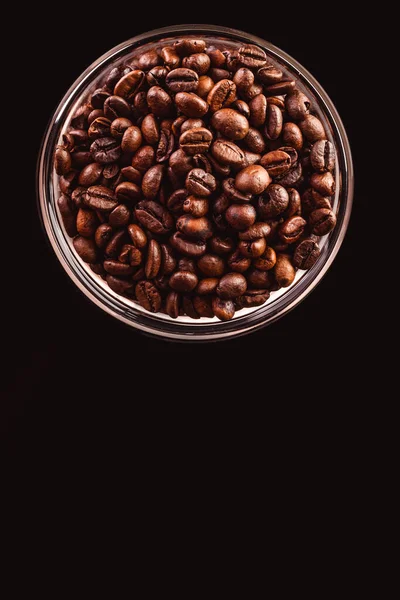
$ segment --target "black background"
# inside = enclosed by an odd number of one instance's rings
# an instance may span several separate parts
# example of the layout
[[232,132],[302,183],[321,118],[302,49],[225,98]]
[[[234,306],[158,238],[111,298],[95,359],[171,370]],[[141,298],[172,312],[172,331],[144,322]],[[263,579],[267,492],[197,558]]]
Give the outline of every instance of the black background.
[[[360,167],[361,138],[360,133],[362,115],[355,99],[359,90],[354,70],[361,58],[353,34],[356,25],[350,18],[341,21],[340,10],[329,16],[310,4],[295,8],[277,3],[240,10],[216,5],[214,14],[206,13],[215,5],[207,2],[207,7],[176,5],[155,9],[150,6],[147,15],[132,3],[125,3],[109,15],[75,4],[73,12],[51,17],[34,31],[27,58],[26,77],[31,77],[29,65],[36,65],[31,84],[35,91],[42,90],[40,102],[36,101],[34,118],[30,120],[30,139],[32,143],[32,178],[29,182],[27,199],[32,208],[29,261],[32,266],[32,283],[30,288],[25,335],[17,341],[16,360],[12,361],[5,386],[6,412],[13,417],[25,414],[60,414],[103,409],[118,412],[121,407],[163,399],[163,391],[174,391],[176,399],[191,402],[197,394],[202,401],[235,400],[295,398],[298,387],[318,400],[343,380],[352,376],[351,361],[360,351],[357,333],[361,318],[360,281],[355,274],[361,239],[361,216],[368,194]],[[42,137],[48,121],[64,93],[85,68],[108,49],[135,35],[158,27],[189,22],[209,22],[248,31],[270,41],[294,57],[314,75],[333,100],[346,127],[353,153],[356,180],[354,209],[348,233],[337,257],[325,278],[306,300],[282,320],[251,335],[227,342],[203,344],[184,344],[165,342],[142,335],[114,320],[92,304],[74,286],[62,269],[45,239],[37,214],[33,172]],[[13,438],[17,427],[12,419],[8,423],[9,439]],[[145,392],[136,384],[145,381]]]

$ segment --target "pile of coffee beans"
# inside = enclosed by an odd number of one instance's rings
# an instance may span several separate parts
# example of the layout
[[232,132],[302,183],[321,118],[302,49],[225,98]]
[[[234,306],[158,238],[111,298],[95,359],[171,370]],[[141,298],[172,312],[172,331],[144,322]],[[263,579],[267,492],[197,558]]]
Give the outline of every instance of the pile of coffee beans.
[[208,44],[206,39],[188,38],[140,51],[127,63],[114,67],[73,116],[55,151],[55,170],[59,177],[60,196],[57,203],[68,235],[72,237],[76,253],[118,294],[134,299],[147,311],[167,313],[172,319],[182,315],[230,320],[240,308],[263,305],[274,290],[292,285],[297,269],[310,269],[320,256],[319,237],[331,232],[337,221],[330,202],[335,190],[335,150],[320,120],[315,115],[309,98],[269,59],[263,49],[253,45],[229,46],[223,42]]

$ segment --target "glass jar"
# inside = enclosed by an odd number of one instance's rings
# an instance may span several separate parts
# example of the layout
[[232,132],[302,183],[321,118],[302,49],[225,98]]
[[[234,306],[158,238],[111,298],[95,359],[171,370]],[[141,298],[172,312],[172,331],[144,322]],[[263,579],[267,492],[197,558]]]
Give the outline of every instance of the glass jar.
[[[96,61],[79,77],[68,91],[57,108],[45,134],[38,163],[37,179],[39,207],[45,231],[54,250],[63,268],[78,287],[92,302],[117,319],[144,332],[176,340],[205,341],[224,339],[245,334],[276,321],[300,303],[316,286],[329,269],[344,239],[351,213],[353,194],[353,169],[350,149],[345,130],[333,103],[319,84],[298,62],[268,42],[257,37],[240,31],[212,25],[179,25],[155,30],[135,37],[110,50]],[[137,48],[146,51],[162,40],[167,43],[183,37],[205,37],[209,43],[222,41],[234,49],[244,43],[255,44],[263,48],[274,63],[278,65],[287,77],[296,80],[296,85],[310,97],[314,111],[323,123],[328,136],[335,145],[337,157],[335,174],[336,190],[331,206],[337,217],[337,225],[330,235],[322,237],[320,242],[321,254],[315,265],[308,271],[298,270],[291,286],[271,293],[269,300],[262,306],[237,311],[231,321],[224,322],[217,319],[202,318],[194,320],[184,316],[174,320],[162,313],[153,314],[146,311],[134,301],[116,294],[108,286],[76,253],[71,240],[66,233],[57,206],[58,191],[57,178],[53,166],[54,151],[62,133],[67,130],[71,117],[86,98],[98,87],[98,83],[111,68],[124,62]]]

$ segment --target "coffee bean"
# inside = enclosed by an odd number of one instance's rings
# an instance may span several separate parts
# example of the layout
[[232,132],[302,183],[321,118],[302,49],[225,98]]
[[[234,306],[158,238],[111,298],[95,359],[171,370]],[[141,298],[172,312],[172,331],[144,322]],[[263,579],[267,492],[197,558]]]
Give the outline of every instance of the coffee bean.
[[137,93],[134,98],[132,108],[132,112],[134,117],[140,125],[140,119],[150,112],[149,105],[147,99],[147,92],[143,90]]
[[156,277],[160,269],[161,265],[161,250],[160,246],[156,240],[152,239],[149,243],[146,265],[145,266],[145,274],[147,279],[152,279]]
[[78,182],[81,186],[85,186],[85,187],[94,185],[98,182],[102,174],[103,166],[98,163],[91,163],[83,168],[79,175]]
[[95,263],[97,259],[97,249],[93,240],[78,235],[74,238],[73,243],[75,249],[78,254],[83,261],[87,263]]
[[248,102],[249,102],[257,96],[263,93],[263,86],[255,82],[252,86],[245,91],[242,92],[242,94],[246,100]]
[[267,171],[261,165],[251,165],[241,170],[236,176],[235,181],[235,185],[238,190],[245,193],[260,194],[264,192],[270,183],[271,179]]
[[231,108],[223,108],[214,113],[211,119],[212,126],[225,137],[231,140],[241,140],[247,135],[249,128],[248,120],[243,115]]
[[[119,117],[112,122],[109,129],[111,136],[118,140],[120,140],[123,138],[124,134],[128,128],[132,127],[132,122],[128,119],[121,117]],[[97,119],[94,123],[96,123]]]
[[253,261],[254,266],[257,270],[264,271],[269,271],[275,266],[276,262],[276,253],[273,248],[268,246],[262,255]]
[[310,101],[306,95],[302,92],[296,89],[288,94],[285,100],[285,104],[287,112],[291,119],[295,121],[301,121],[309,114],[310,106]]
[[238,248],[240,252],[244,257],[249,258],[256,258],[262,255],[266,248],[266,242],[264,238],[260,238],[253,241],[247,241],[243,240],[239,242]]
[[115,232],[111,237],[105,248],[104,254],[108,258],[117,258],[123,245],[126,240],[126,233],[124,229],[122,229]]
[[144,175],[142,181],[142,191],[146,199],[153,200],[158,196],[163,177],[165,173],[165,167],[162,165],[155,165],[148,170]]
[[109,222],[111,226],[116,228],[119,227],[125,227],[129,222],[131,218],[131,213],[128,207],[124,204],[120,204],[110,213],[109,218]]
[[147,145],[139,148],[135,153],[132,159],[132,167],[143,173],[149,169],[153,165],[155,161],[155,152],[152,146]]
[[198,89],[199,77],[198,73],[190,68],[178,68],[169,72],[166,77],[166,84],[169,89],[174,93],[183,92],[194,92]]
[[64,194],[71,195],[72,192],[76,184],[76,180],[78,175],[78,171],[70,170],[66,175],[60,176],[59,181],[60,191]]
[[268,104],[267,109],[266,119],[265,132],[266,137],[270,140],[274,140],[278,138],[282,132],[283,122],[282,112],[277,106],[272,104]]
[[194,273],[187,271],[177,271],[170,277],[169,284],[172,289],[179,292],[191,292],[196,286],[198,282],[198,278]]
[[202,297],[197,295],[193,297],[193,304],[197,314],[201,317],[209,318],[213,318],[214,312],[212,306],[212,298]]
[[63,194],[61,194],[57,201],[57,203],[63,222],[65,229],[67,233],[70,237],[74,237],[77,233],[76,226],[76,217],[74,209],[71,201],[69,197]]
[[303,234],[306,225],[306,221],[302,217],[298,216],[293,216],[283,222],[279,229],[279,235],[281,239],[284,243],[290,244],[296,242]]
[[184,151],[187,155],[193,155],[207,152],[211,144],[213,137],[211,132],[207,129],[203,127],[197,127],[183,132],[180,137],[179,142],[180,146]]
[[219,297],[223,299],[231,299],[235,298],[244,294],[247,288],[247,282],[245,277],[241,274],[236,272],[232,272],[225,275],[221,278],[217,287],[216,292]]
[[196,91],[197,95],[206,100],[208,96],[208,95],[214,86],[214,81],[207,75],[203,75],[199,77],[199,83]]
[[125,131],[123,135],[121,143],[121,147],[123,152],[132,152],[130,153],[136,152],[142,143],[142,134],[140,129],[136,126],[129,126]]
[[265,303],[268,299],[270,295],[269,290],[255,289],[253,290],[247,290],[244,295],[240,296],[235,299],[235,304],[237,309],[254,307],[259,306]]
[[187,39],[183,39],[174,43],[173,47],[179,56],[186,56],[197,53],[201,53],[205,51],[206,45],[205,40]]
[[178,262],[178,270],[181,271],[189,271],[189,272],[197,274],[198,271],[197,271],[195,263],[193,259],[186,257],[182,257]]
[[240,48],[238,52],[238,60],[239,64],[250,69],[258,69],[266,64],[267,60],[266,54],[262,49],[257,46],[249,44]]
[[236,100],[232,103],[231,107],[244,116],[249,120],[250,116],[250,109],[248,104],[244,101],[239,99],[240,100]]
[[251,258],[243,256],[239,249],[236,249],[228,258],[228,264],[231,270],[237,272],[242,273],[246,272],[249,268],[251,264]]
[[167,207],[173,214],[178,215],[184,213],[183,206],[188,194],[187,190],[182,188],[183,189],[178,189],[174,191],[168,199],[167,203]]
[[333,176],[329,171],[324,173],[313,173],[310,179],[310,183],[312,187],[320,194],[324,196],[332,196],[335,191],[335,180]]
[[264,219],[272,219],[285,211],[289,203],[289,196],[287,190],[282,186],[278,184],[271,184],[264,193],[262,197],[259,198],[258,207],[260,216]]
[[257,222],[252,225],[245,230],[239,232],[239,240],[249,240],[253,241],[263,237],[265,238],[268,237],[271,232],[271,228],[269,224],[265,222]]
[[133,245],[139,249],[143,249],[147,244],[147,237],[145,233],[138,225],[134,224],[130,224],[127,229],[132,241]]
[[157,289],[154,284],[149,281],[145,281],[143,280],[138,283],[135,288],[135,294],[138,301],[141,306],[146,310],[154,313],[159,311],[161,307],[162,300],[160,295]]
[[197,95],[191,92],[178,92],[175,97],[175,102],[178,109],[186,116],[192,118],[197,118],[201,117],[206,114],[208,109],[208,105],[206,101],[201,98]]
[[218,286],[219,280],[217,277],[207,277],[201,280],[200,280],[195,290],[198,295],[206,295],[213,294]]
[[244,139],[244,142],[250,151],[257,153],[263,153],[266,148],[266,144],[262,135],[260,131],[253,127],[250,127],[248,133]]
[[58,175],[65,175],[71,168],[72,164],[70,152],[64,148],[58,146],[55,153],[55,170]]
[[163,87],[164,83],[165,85],[166,78],[169,72],[167,68],[162,66],[156,66],[149,70],[146,76],[146,80],[149,86],[158,86]]
[[312,238],[307,238],[299,242],[293,256],[293,265],[297,268],[304,270],[310,269],[316,262],[319,257],[321,252],[319,247],[317,241]]
[[92,162],[92,157],[90,152],[88,151],[76,151],[71,155],[72,165],[75,169],[80,169],[89,164]]
[[210,106],[210,110],[214,113],[223,108],[225,108],[232,104],[235,99],[236,95],[236,87],[235,83],[228,79],[222,79],[212,87],[207,97],[207,101]]
[[250,112],[250,123],[254,128],[261,127],[265,123],[267,111],[267,101],[266,97],[262,94],[258,94],[251,100],[249,104]]
[[256,289],[269,289],[271,286],[271,282],[270,273],[267,271],[259,270],[256,268],[251,268],[246,274],[246,276],[249,286]]
[[131,296],[133,293],[133,282],[118,278],[112,275],[108,274],[106,277],[106,281],[110,288],[116,293],[120,295],[126,295]]
[[104,116],[111,121],[111,122],[120,117],[129,119],[131,116],[131,110],[128,102],[124,99],[115,95],[111,96],[105,101],[103,111],[104,109]]
[[281,80],[281,81],[270,85],[265,88],[265,92],[267,96],[278,96],[288,94],[292,92],[295,88],[295,81],[291,80],[284,80],[286,81]]
[[295,277],[295,270],[293,266],[289,255],[285,254],[278,254],[274,270],[275,277],[278,283],[282,287],[288,287],[293,281]]
[[226,58],[220,49],[211,46],[211,47],[206,48],[206,50],[205,50],[208,55],[210,59],[211,66],[216,68],[224,66],[226,62]]
[[234,315],[235,311],[235,306],[232,300],[224,300],[215,295],[212,301],[212,309],[216,317],[217,317],[221,320],[226,321],[232,319]]
[[203,255],[206,251],[206,243],[199,240],[190,239],[184,236],[179,232],[175,232],[169,240],[172,247],[179,252],[187,256],[198,257]]
[[245,230],[255,222],[257,214],[255,208],[250,204],[232,204],[227,210],[225,214],[226,219],[231,226],[236,230]]
[[209,208],[209,204],[207,199],[203,198],[197,198],[194,196],[190,196],[183,202],[183,211],[192,215],[195,217],[201,217],[205,216],[208,212]]
[[162,205],[150,200],[140,202],[136,205],[135,212],[136,217],[140,223],[152,233],[155,234],[164,235],[168,233],[172,230],[174,222],[170,214]]
[[171,69],[175,69],[175,68],[179,67],[181,60],[175,49],[171,46],[167,46],[162,48],[160,52],[161,57],[164,61],[165,65]]
[[162,60],[155,49],[152,49],[140,55],[137,65],[141,70],[147,71],[160,64],[161,64]]
[[293,216],[301,216],[301,198],[299,193],[296,189],[292,188],[288,188],[287,190],[289,197],[289,201],[288,206],[286,210],[282,215],[285,219]]
[[307,115],[303,120],[298,123],[299,127],[303,135],[308,141],[312,143],[316,142],[320,140],[326,139],[326,136],[324,128],[320,120],[312,115]]
[[205,53],[195,53],[183,58],[182,62],[182,66],[187,69],[195,71],[199,76],[206,74],[210,67],[210,60],[209,56]]
[[78,234],[84,237],[92,237],[96,230],[98,224],[98,220],[95,213],[91,210],[86,208],[80,208],[77,215],[76,223],[76,227]]
[[231,253],[234,247],[234,243],[233,239],[228,237],[224,238],[217,236],[213,236],[209,242],[209,246],[212,251],[217,254],[221,254],[222,255]]
[[91,208],[95,210],[102,211],[110,211],[114,209],[117,205],[117,201],[115,196],[113,192],[108,188],[103,186],[90,186],[86,193],[85,204]]
[[120,65],[110,70],[104,82],[105,87],[112,90],[115,86],[118,81],[126,74],[132,70],[131,68],[125,65]]
[[143,85],[145,81],[145,73],[141,70],[133,70],[125,75],[119,80],[115,86],[114,91],[114,95],[121,97],[131,102],[133,101],[134,97]]
[[268,153],[264,155],[261,159],[260,163],[268,172],[271,177],[275,177],[283,174],[287,172],[291,165],[291,160],[289,155],[285,152],[279,150],[275,150]]
[[178,318],[179,314],[179,296],[177,292],[170,292],[167,297],[166,302],[166,311],[169,316],[174,319]]
[[313,146],[311,150],[310,158],[312,167],[317,171],[321,173],[328,171],[333,171],[335,164],[335,152],[333,144],[327,140],[318,140]]
[[116,161],[120,158],[121,154],[121,148],[117,140],[113,138],[104,137],[95,140],[92,144],[90,148],[91,153],[94,161],[101,164],[106,164],[111,163]]
[[282,80],[283,76],[283,72],[275,66],[271,65],[266,65],[257,70],[257,75],[259,80],[266,86],[275,84]]
[[141,264],[143,256],[141,251],[136,247],[129,244],[125,244],[122,248],[118,258],[119,262],[128,263],[133,267],[137,267]]
[[186,187],[189,193],[197,196],[204,197],[211,195],[211,193],[215,191],[216,187],[216,182],[214,177],[210,174],[201,169],[196,168],[191,170],[188,174],[186,178]]
[[255,77],[254,79],[254,74],[249,68],[242,67],[237,70],[233,78],[233,81],[239,91],[246,92],[254,83]]
[[334,213],[328,209],[322,208],[314,211],[310,214],[309,219],[309,223],[312,233],[319,236],[323,236],[327,234],[335,227],[336,223],[336,217]]
[[84,204],[87,188],[82,186],[78,186],[78,187],[74,189],[71,195],[72,205],[72,207],[79,208],[83,206]]
[[208,74],[213,80],[216,83],[224,79],[229,79],[230,77],[230,73],[228,70],[220,68],[211,68],[208,72]]
[[289,187],[297,184],[301,180],[302,174],[302,166],[300,162],[296,164],[284,174],[274,179],[279,182],[279,184]]
[[212,145],[211,150],[212,154],[219,163],[226,165],[232,165],[239,166],[243,164],[245,155],[242,149],[234,143],[228,140],[221,139],[217,139]]
[[117,198],[120,202],[128,203],[130,205],[142,198],[141,188],[138,185],[128,181],[120,183],[115,190],[115,194]]
[[122,263],[116,260],[107,260],[103,262],[103,266],[106,272],[114,276],[124,277],[129,275],[133,273],[134,268],[127,264]]
[[187,237],[205,241],[211,237],[213,232],[211,222],[207,218],[203,217],[197,218],[190,215],[184,215],[179,218],[176,223],[177,230],[179,231]]
[[107,223],[103,223],[97,227],[95,234],[95,242],[98,248],[104,248],[109,242],[113,234],[113,230],[111,226]]
[[166,91],[162,88],[158,86],[152,86],[147,93],[147,101],[148,105],[155,116],[160,117],[169,117],[173,112],[173,103],[171,98]]
[[206,254],[197,261],[197,265],[200,271],[207,277],[216,278],[214,277],[219,277],[223,274],[225,269],[225,265],[224,261],[220,256],[211,254]]

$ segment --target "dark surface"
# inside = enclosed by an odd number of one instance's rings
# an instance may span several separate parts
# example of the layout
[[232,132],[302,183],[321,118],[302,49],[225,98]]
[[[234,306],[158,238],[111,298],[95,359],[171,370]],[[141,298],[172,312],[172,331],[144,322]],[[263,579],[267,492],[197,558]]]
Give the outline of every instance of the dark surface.
[[[366,206],[367,190],[358,166],[360,114],[356,104],[357,82],[352,72],[356,67],[359,52],[351,37],[352,21],[339,22],[339,16],[320,17],[322,25],[317,29],[317,16],[308,8],[307,13],[295,12],[285,25],[273,26],[274,14],[282,20],[282,10],[269,5],[268,25],[251,15],[208,17],[203,14],[201,20],[248,31],[267,39],[294,57],[314,75],[333,100],[348,132],[355,162],[356,176],[355,205],[349,230],[338,256],[323,281],[305,301],[282,320],[252,335],[227,342],[202,345],[169,343],[146,337],[114,320],[90,303],[67,277],[46,241],[37,216],[33,177],[26,201],[32,205],[32,250],[30,262],[36,265],[28,319],[30,333],[9,372],[10,378],[6,393],[6,413],[20,416],[24,411],[41,414],[88,411],[109,406],[109,410],[117,412],[120,405],[147,402],[150,396],[174,389],[179,399],[191,401],[196,392],[207,402],[207,388],[211,389],[216,399],[236,399],[241,385],[247,381],[247,394],[268,400],[273,386],[275,402],[279,397],[279,390],[287,390],[289,383],[307,375],[307,389],[317,396],[348,371],[351,359],[359,350],[357,330],[360,320],[360,280],[356,275],[361,239],[361,213]],[[79,13],[79,35],[73,32],[69,23],[56,21],[41,34],[37,30],[30,59],[41,67],[35,75],[35,89],[45,89],[30,125],[35,162],[39,150],[40,140],[52,112],[67,89],[87,66],[111,47],[141,32],[172,24],[200,20],[188,11],[171,15],[162,10],[145,19],[118,19],[118,27],[107,28],[108,17],[100,25],[92,14]],[[147,381],[147,394],[140,393],[136,381]],[[57,56],[60,67],[55,71],[53,54]],[[204,384],[211,375],[215,383]]]

